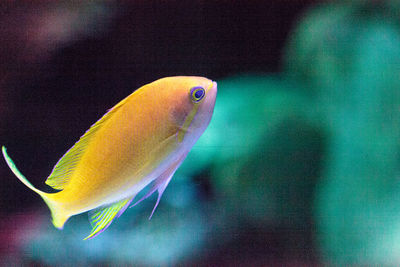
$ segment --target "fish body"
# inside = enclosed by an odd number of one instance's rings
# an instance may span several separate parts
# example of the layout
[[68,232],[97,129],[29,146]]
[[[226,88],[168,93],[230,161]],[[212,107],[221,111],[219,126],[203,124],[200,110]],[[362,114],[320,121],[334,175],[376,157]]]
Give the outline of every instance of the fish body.
[[54,193],[46,193],[37,189],[19,172],[3,147],[3,155],[14,174],[26,185],[41,196],[51,210],[54,226],[61,229],[68,218],[90,210],[89,218],[93,228],[91,234],[86,238],[92,238],[106,229],[114,219],[120,216],[130,204],[137,194],[149,184],[154,183],[145,197],[137,201],[135,205],[158,190],[158,198],[152,214],[157,206],[161,196],[176,170],[181,164],[192,147],[207,127],[211,119],[216,99],[217,87],[216,82],[200,77],[177,76],[160,79],[138,89],[111,109],[83,135],[77,143],[60,159],[45,183],[61,191]]

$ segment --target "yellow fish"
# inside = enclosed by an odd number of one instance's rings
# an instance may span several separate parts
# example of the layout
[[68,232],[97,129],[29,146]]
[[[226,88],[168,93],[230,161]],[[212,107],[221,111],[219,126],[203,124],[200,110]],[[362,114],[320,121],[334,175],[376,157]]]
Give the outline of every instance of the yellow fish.
[[190,77],[180,76],[160,79],[140,88],[113,107],[83,135],[75,145],[65,153],[55,166],[45,183],[53,188],[61,191],[54,193],[46,193],[35,188],[19,171],[7,153],[4,145],[2,149],[3,155],[10,168],[22,183],[41,196],[50,209],[54,226],[62,230],[67,219],[74,215],[89,211],[89,219],[93,229],[86,239],[94,237],[106,229],[114,219],[119,217],[127,208],[138,193],[152,182],[152,186],[146,195],[137,201],[134,206],[158,190],[158,198],[150,217],[152,216],[166,187],[192,147],[207,127],[212,117],[217,93],[217,83],[202,77]]

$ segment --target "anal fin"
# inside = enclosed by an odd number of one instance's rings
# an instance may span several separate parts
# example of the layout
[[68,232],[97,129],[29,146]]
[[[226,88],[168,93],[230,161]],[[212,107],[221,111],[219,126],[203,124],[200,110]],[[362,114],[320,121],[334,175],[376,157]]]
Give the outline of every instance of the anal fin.
[[126,199],[114,203],[110,205],[101,207],[89,212],[89,220],[91,224],[92,229],[89,235],[84,240],[93,238],[102,232],[111,224],[113,220],[119,217],[127,208],[133,199],[134,197]]

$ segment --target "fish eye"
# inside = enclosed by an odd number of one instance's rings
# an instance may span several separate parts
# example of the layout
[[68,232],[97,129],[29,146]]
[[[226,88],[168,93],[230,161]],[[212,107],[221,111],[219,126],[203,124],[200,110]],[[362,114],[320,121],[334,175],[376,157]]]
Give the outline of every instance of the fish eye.
[[193,87],[190,92],[191,97],[192,101],[196,103],[203,99],[205,95],[205,89],[202,87]]

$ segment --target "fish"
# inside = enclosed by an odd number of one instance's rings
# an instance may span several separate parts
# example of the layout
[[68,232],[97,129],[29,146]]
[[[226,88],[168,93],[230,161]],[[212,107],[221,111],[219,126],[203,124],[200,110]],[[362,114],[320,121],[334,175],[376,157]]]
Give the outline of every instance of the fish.
[[[135,206],[157,191],[158,197],[149,219],[152,217],[167,186],[193,146],[209,125],[214,109],[217,93],[217,83],[204,77],[190,76],[173,76],[159,79],[141,87],[114,106],[99,120],[88,129],[85,133],[57,162],[45,183],[58,191],[46,193],[34,187],[17,168],[7,152],[6,146],[2,146],[2,152],[5,160],[11,170],[22,183],[41,197],[50,209],[53,225],[59,229],[63,229],[65,223],[72,216],[87,212],[92,229],[90,233],[84,240],[94,238],[102,232],[129,207]],[[144,196],[132,203],[136,196],[145,188],[149,188]]]

